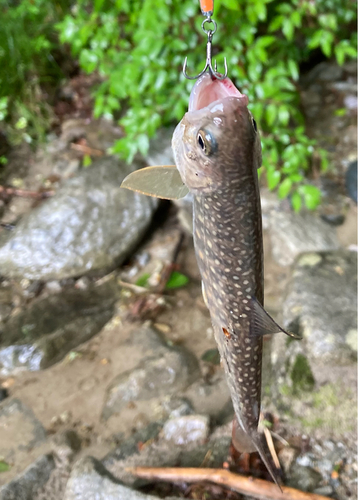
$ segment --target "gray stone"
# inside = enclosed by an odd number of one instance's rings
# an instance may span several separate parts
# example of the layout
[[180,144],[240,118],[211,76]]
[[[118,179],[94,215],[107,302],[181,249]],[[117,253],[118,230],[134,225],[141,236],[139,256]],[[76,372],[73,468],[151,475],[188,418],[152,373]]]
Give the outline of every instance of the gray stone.
[[160,500],[152,495],[148,495],[138,492],[123,485],[97,460],[91,457],[84,457],[75,465],[69,478],[63,500]]
[[25,405],[18,399],[7,399],[0,404],[0,455],[7,463],[15,463],[18,456],[23,455],[46,440],[46,432],[41,423],[35,416],[30,408]]
[[328,360],[332,363],[340,363],[356,358],[357,350],[357,253],[348,251],[342,250],[334,252],[302,254],[296,261],[283,306],[283,324],[289,329],[298,331],[303,334],[305,350],[310,359]]
[[174,200],[174,202],[179,209],[178,216],[180,222],[183,227],[188,233],[193,234],[193,195],[190,193],[185,196],[185,197],[178,200]]
[[52,455],[48,454],[49,455],[44,455],[39,458],[18,477],[12,481],[0,488],[0,500],[34,500],[36,494],[48,481],[52,472],[55,468],[55,462]]
[[196,381],[185,391],[184,395],[190,402],[195,412],[208,415],[216,421],[221,422],[223,421],[223,412],[226,414],[227,407],[232,408],[231,398],[226,379],[223,372],[221,370],[216,377],[208,383],[206,380],[200,379]]
[[202,415],[189,415],[169,419],[165,424],[163,428],[163,435],[166,440],[172,442],[177,445],[187,445],[188,443],[201,442],[208,438],[209,432],[209,417]]
[[322,480],[322,477],[317,471],[310,467],[306,467],[296,464],[291,468],[286,485],[288,486],[299,489],[299,490],[311,492],[317,488]]
[[199,368],[198,363],[195,357],[182,347],[166,347],[162,344],[161,349],[160,357],[153,357],[141,362],[134,370],[130,370],[121,374],[113,380],[108,390],[106,401],[103,411],[103,418],[108,419],[112,414],[120,412],[130,401],[147,400],[154,398],[167,396],[184,389],[192,383],[197,377],[199,373]]
[[175,418],[183,416],[190,415],[194,413],[192,406],[189,401],[183,398],[179,398],[173,397],[168,400],[166,399],[163,401],[161,406],[169,418]]
[[[208,439],[203,442],[197,441],[187,443],[185,446],[176,445],[171,441],[164,439],[163,432],[158,434],[158,426],[151,425],[148,431],[142,431],[121,444],[114,450],[109,453],[102,461],[103,465],[117,478],[125,484],[130,486],[142,484],[145,484],[144,480],[139,480],[128,472],[129,467],[141,466],[166,467],[173,467],[177,466],[186,467],[201,467],[205,458],[205,466],[210,467],[221,467],[223,462],[227,459],[231,438],[231,424],[218,428]],[[139,443],[143,443],[139,451]]]
[[140,240],[149,225],[157,200],[120,188],[121,181],[134,168],[112,157],[106,157],[98,160],[62,185],[54,196],[45,201],[22,218],[14,230],[0,239],[0,269],[3,276],[45,280],[62,279],[109,268],[121,263]]
[[321,220],[317,214],[304,212],[298,213],[288,212],[272,211],[269,222],[269,232],[272,248],[273,256],[278,263],[283,266],[291,265],[299,254],[305,252],[317,252],[337,249],[339,246],[335,228]]
[[92,286],[85,290],[72,289],[63,291],[60,295],[51,295],[47,297],[35,299],[28,308],[11,317],[8,322],[0,326],[0,374],[6,375],[23,370],[29,370],[33,371],[45,368],[62,359],[69,351],[98,333],[101,329],[110,319],[114,312],[114,305],[119,293],[115,277],[99,286]]

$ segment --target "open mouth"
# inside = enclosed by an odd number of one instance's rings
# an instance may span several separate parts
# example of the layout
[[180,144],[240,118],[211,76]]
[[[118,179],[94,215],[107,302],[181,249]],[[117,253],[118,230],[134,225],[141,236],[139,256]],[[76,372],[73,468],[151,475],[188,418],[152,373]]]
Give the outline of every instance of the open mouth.
[[243,100],[244,105],[248,105],[248,98],[238,90],[229,78],[222,80],[213,79],[209,73],[206,73],[198,79],[193,88],[190,96],[189,105],[189,111],[197,111],[210,105],[214,102],[229,97],[235,97]]

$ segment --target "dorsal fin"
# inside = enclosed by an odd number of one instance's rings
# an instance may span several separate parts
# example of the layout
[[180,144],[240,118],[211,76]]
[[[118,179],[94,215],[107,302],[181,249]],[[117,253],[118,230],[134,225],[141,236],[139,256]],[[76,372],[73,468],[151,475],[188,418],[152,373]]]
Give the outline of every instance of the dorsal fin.
[[170,200],[183,198],[185,196],[190,192],[182,181],[179,172],[175,166],[153,166],[144,168],[131,173],[122,182],[121,187],[129,189],[146,195]]
[[262,336],[266,334],[272,334],[282,332],[291,337],[297,339],[302,339],[302,337],[294,333],[286,331],[276,323],[257,300],[255,297],[251,298],[252,314],[252,318],[250,330],[250,335],[255,336]]

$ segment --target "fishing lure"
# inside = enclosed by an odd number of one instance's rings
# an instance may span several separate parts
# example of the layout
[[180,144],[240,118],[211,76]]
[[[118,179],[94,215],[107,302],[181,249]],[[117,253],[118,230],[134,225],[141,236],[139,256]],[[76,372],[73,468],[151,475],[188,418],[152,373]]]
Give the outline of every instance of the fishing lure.
[[[225,70],[223,75],[217,71],[217,65],[215,60],[213,69],[212,62],[212,40],[213,36],[217,29],[217,24],[212,18],[214,7],[214,0],[200,0],[200,4],[201,10],[206,19],[203,21],[201,26],[203,31],[207,36],[206,57],[206,61],[204,69],[196,76],[189,76],[186,71],[187,67],[187,58],[185,58],[183,69],[183,73],[185,77],[190,80],[195,80],[201,77],[205,72],[210,71],[211,76],[219,80],[224,80],[227,76],[228,71],[226,57],[224,61],[224,66]],[[214,29],[206,28],[206,24],[212,24]]]

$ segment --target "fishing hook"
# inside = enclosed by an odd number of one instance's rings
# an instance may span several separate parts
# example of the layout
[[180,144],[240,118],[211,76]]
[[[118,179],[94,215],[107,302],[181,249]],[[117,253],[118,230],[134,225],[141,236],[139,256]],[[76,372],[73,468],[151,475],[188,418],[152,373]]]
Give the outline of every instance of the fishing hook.
[[[209,16],[202,22],[201,28],[202,27],[203,32],[207,34],[206,60],[206,64],[204,68],[198,75],[194,76],[190,76],[186,73],[187,65],[187,56],[185,59],[183,67],[183,73],[185,77],[190,80],[194,80],[200,78],[206,71],[210,71],[211,77],[220,80],[224,80],[227,76],[228,71],[226,57],[224,60],[225,73],[223,75],[217,72],[217,64],[215,60],[214,67],[213,69],[212,64],[212,53],[211,55],[212,47],[212,38],[217,29],[217,25],[215,21]],[[213,24],[215,29],[206,29],[204,24],[208,22]]]

